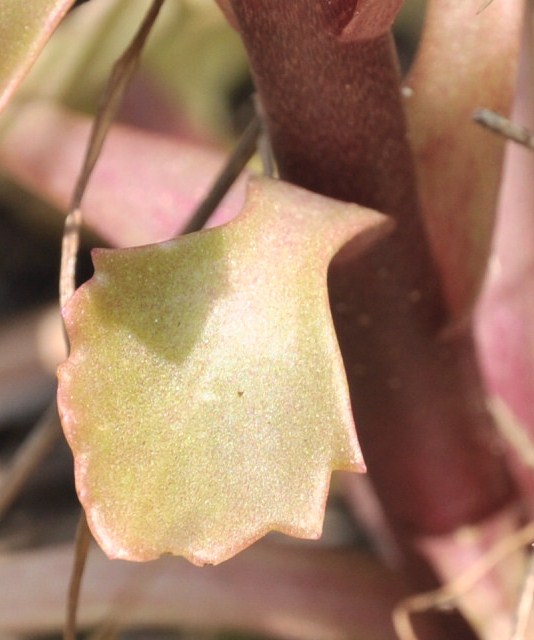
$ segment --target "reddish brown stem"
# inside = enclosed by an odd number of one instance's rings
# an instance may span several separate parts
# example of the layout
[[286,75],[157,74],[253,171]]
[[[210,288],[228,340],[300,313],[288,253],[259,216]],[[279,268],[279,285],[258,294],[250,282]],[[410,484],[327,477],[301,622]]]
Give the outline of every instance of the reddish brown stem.
[[470,334],[445,342],[438,337],[448,317],[437,273],[418,210],[417,192],[400,99],[398,69],[389,33],[361,42],[354,31],[351,42],[341,42],[326,25],[321,4],[307,0],[233,0],[232,7],[250,57],[256,84],[262,100],[281,177],[319,193],[362,204],[392,215],[398,223],[397,230],[363,258],[352,259],[350,245],[344,249],[331,268],[330,285],[332,308],[345,363],[362,446],[374,485],[397,531],[415,534],[444,533],[490,514],[510,500],[513,490],[502,460],[491,418],[487,412]]

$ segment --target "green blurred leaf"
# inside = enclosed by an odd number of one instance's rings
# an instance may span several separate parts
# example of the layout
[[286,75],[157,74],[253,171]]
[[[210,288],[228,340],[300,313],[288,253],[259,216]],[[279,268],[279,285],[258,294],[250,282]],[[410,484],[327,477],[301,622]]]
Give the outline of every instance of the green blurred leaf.
[[[144,101],[138,99],[136,108],[148,111],[159,108],[145,91],[154,91],[178,117],[185,118],[199,135],[228,136],[229,122],[229,96],[246,76],[248,67],[246,58],[239,36],[229,28],[214,2],[199,0],[182,0],[164,4],[144,50],[137,79],[139,92],[145,92]],[[122,53],[149,7],[152,0],[92,0],[71,14],[64,22],[24,85],[24,98],[45,98],[55,100],[76,110],[94,113],[113,64]],[[135,100],[133,94],[128,99]]]
[[23,1],[5,0],[0,0],[0,41],[2,45],[2,55],[0,59],[0,110],[3,109],[39,54],[41,50],[69,8],[75,0],[27,0]]
[[274,528],[297,537],[319,537],[331,471],[364,469],[356,438],[346,380],[330,314],[326,280],[329,261],[346,241],[358,234],[358,251],[384,232],[384,217],[374,212],[313,194],[280,181],[251,180],[244,212],[229,224],[158,245],[121,250],[98,251],[95,255],[95,277],[78,291],[64,313],[71,345],[71,357],[60,369],[59,406],[66,435],[75,455],[77,489],[94,535],[109,556],[144,561],[168,552],[184,556],[197,564],[222,562]]

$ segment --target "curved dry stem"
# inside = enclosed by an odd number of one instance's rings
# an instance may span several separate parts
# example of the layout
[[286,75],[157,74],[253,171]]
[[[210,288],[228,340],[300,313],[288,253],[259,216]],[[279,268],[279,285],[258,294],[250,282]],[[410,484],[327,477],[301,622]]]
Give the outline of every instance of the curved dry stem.
[[263,174],[269,177],[278,177],[278,172],[270,139],[267,128],[265,112],[262,103],[258,94],[254,94],[254,107],[256,115],[259,119],[261,124],[261,131],[257,142],[258,152],[262,164]]
[[99,156],[107,134],[116,114],[126,90],[138,65],[144,45],[165,0],[154,0],[132,41],[122,55],[114,65],[108,82],[102,95],[100,105],[94,121],[88,146],[82,169],[75,188],[70,208],[71,211],[80,207],[81,202],[90,177]]
[[75,274],[82,218],[80,207],[88,182],[102,149],[107,134],[119,107],[125,92],[138,65],[143,47],[162,6],[165,0],[154,0],[132,41],[123,54],[114,65],[110,78],[102,96],[100,106],[95,118],[83,163],[73,194],[65,223],[60,272],[60,304],[62,308],[75,291]]
[[[62,308],[74,293],[76,286],[75,273],[82,221],[82,215],[80,207],[88,182],[102,149],[107,134],[131,79],[138,64],[143,47],[162,6],[165,0],[154,0],[132,41],[123,54],[114,65],[109,81],[103,94],[99,108],[92,127],[90,138],[80,174],[76,183],[64,228],[60,273],[60,304]],[[91,536],[83,512],[79,522],[76,538],[75,559],[69,589],[69,595],[67,607],[67,617],[64,632],[64,640],[74,640],[76,635],[76,617],[80,590]]]
[[74,551],[74,562],[71,577],[69,583],[69,588],[67,604],[67,613],[65,626],[63,636],[64,640],[76,640],[77,613],[81,586],[89,549],[92,538],[90,531],[88,527],[84,512],[82,511],[78,523],[75,540]]
[[2,475],[0,486],[0,521],[18,496],[29,478],[57,440],[60,433],[56,403],[54,402],[48,408],[32,429],[11,460],[7,469]]
[[480,108],[473,115],[473,120],[491,131],[517,143],[521,144],[531,150],[534,150],[534,134],[528,128],[515,123],[509,119],[494,111],[486,108]]
[[201,203],[180,235],[194,232],[199,230],[204,226],[255,152],[258,139],[262,130],[262,122],[256,113],[250,121],[229,158],[205,198]]
[[493,0],[486,0],[477,11],[477,15],[481,13],[486,9],[492,4]]
[[74,210],[70,210],[65,220],[62,241],[59,283],[59,292],[60,308],[63,308],[74,293],[76,286],[76,267],[79,247],[82,222],[82,214],[81,209],[75,208]]
[[411,621],[411,615],[450,605],[468,591],[494,567],[508,556],[531,542],[534,538],[534,522],[530,522],[516,532],[498,542],[487,554],[474,563],[462,574],[442,587],[438,589],[418,594],[401,601],[395,608],[393,612],[393,621],[396,632],[401,640],[418,640]]

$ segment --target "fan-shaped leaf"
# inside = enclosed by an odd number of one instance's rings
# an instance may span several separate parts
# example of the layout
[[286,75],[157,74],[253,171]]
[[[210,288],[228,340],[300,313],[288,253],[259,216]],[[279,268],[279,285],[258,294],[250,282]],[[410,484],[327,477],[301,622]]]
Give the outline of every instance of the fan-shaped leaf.
[[95,536],[109,556],[145,561],[167,552],[183,555],[198,564],[222,562],[273,528],[300,537],[319,537],[331,470],[363,470],[363,464],[355,433],[346,381],[329,311],[326,277],[330,259],[348,239],[360,232],[362,248],[384,231],[383,217],[371,211],[318,196],[276,180],[252,180],[244,212],[231,223],[159,245],[122,250],[106,250],[95,253],[95,277],[76,294],[64,312],[72,348],[69,360],[60,368],[59,402],[64,428],[75,455],[77,488]]

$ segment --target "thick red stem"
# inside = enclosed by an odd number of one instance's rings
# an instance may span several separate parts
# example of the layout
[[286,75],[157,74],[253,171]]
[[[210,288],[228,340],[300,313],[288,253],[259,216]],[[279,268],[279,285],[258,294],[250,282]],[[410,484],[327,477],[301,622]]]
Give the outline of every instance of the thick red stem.
[[[266,114],[273,146],[282,177],[316,192],[372,207],[393,216],[398,223],[396,231],[363,258],[352,259],[350,245],[340,254],[331,268],[330,287],[333,314],[344,358],[362,447],[373,482],[396,531],[415,534],[444,533],[487,516],[509,501],[513,492],[492,423],[486,409],[471,336],[467,334],[445,342],[438,337],[448,317],[439,281],[418,210],[417,192],[400,99],[398,69],[387,24],[377,38],[360,40],[354,30],[348,43],[334,35],[320,2],[308,0],[232,0],[232,8],[250,56],[253,72]],[[365,6],[370,13],[374,2],[368,1]],[[381,12],[387,2],[380,0]]]

